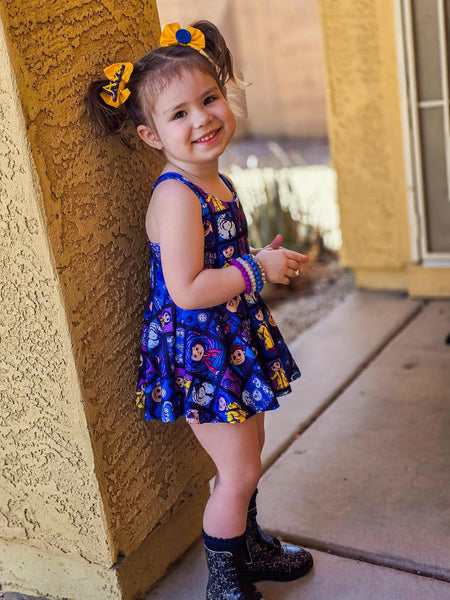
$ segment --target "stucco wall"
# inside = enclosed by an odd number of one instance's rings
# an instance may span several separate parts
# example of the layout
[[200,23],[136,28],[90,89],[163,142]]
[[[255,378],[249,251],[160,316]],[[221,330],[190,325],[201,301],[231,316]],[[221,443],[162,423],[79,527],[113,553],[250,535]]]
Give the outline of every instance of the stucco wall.
[[[110,559],[100,495],[93,468],[93,458],[86,420],[81,403],[81,393],[70,344],[66,318],[40,208],[41,198],[37,174],[27,145],[26,130],[9,63],[3,28],[0,21],[0,184],[1,227],[0,296],[1,312],[0,337],[0,369],[1,373],[0,428],[1,467],[0,476],[0,580],[6,588],[17,583],[16,578],[25,579],[24,567],[32,568],[39,552],[52,553],[63,572],[71,568],[80,571],[92,561],[108,563]],[[61,551],[75,553],[81,559],[69,567]],[[111,576],[103,572],[106,588]]]
[[335,2],[331,0],[321,0],[321,4],[328,92],[329,131],[333,162],[338,174],[338,191],[343,239],[343,263],[356,269],[359,275],[372,271],[381,273],[382,287],[394,287],[407,288],[406,267],[410,260],[409,237],[402,140],[396,49],[396,37],[392,0],[357,0],[350,2]]
[[[83,3],[66,0],[44,3],[33,0],[7,0],[1,4],[1,14],[18,88],[16,96],[8,80],[9,65],[2,60],[1,110],[9,117],[1,122],[1,142],[7,150],[2,161],[2,207],[6,214],[0,237],[8,258],[2,265],[7,285],[2,293],[2,310],[7,316],[2,333],[5,351],[2,401],[6,402],[2,455],[8,466],[4,473],[7,494],[2,497],[0,543],[17,536],[39,548],[42,557],[49,545],[65,553],[73,553],[107,567],[138,549],[145,538],[160,527],[190,499],[200,496],[213,469],[183,421],[171,426],[144,422],[142,413],[133,403],[139,352],[140,329],[148,283],[146,242],[143,221],[152,183],[161,166],[161,158],[136,141],[136,150],[129,150],[116,141],[94,139],[81,102],[89,80],[100,75],[104,66],[117,60],[135,60],[152,47],[159,36],[159,23],[154,2],[134,0],[119,4],[108,0]],[[172,558],[182,549],[186,539],[173,541]],[[198,533],[200,522],[197,508],[193,528]],[[7,113],[15,96],[14,113]]]

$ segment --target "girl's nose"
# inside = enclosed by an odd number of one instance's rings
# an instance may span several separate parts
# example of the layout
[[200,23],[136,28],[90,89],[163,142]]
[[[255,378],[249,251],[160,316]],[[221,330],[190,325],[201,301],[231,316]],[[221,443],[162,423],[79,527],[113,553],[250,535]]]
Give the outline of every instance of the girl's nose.
[[194,122],[196,128],[201,128],[208,124],[212,121],[212,115],[210,115],[208,111],[204,109],[200,109],[196,112]]

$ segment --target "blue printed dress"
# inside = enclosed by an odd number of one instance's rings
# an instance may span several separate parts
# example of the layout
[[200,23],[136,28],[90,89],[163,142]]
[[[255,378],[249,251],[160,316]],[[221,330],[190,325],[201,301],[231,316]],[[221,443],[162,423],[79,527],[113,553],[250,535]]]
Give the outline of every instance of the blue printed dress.
[[[300,372],[290,353],[270,312],[259,294],[241,294],[224,303],[207,309],[185,310],[177,306],[171,298],[164,281],[159,244],[149,242],[150,258],[150,292],[145,311],[137,392],[137,405],[145,410],[145,420],[158,419],[164,422],[172,422],[182,415],[190,423],[242,422],[256,413],[275,409],[279,406],[277,397],[291,392],[290,382],[300,376]],[[204,268],[222,268],[233,258],[249,252],[246,219],[235,191],[226,177],[220,176],[233,194],[233,201],[224,201],[207,193],[179,174],[170,172],[161,176],[152,187],[168,179],[177,179],[192,189],[201,203],[204,232]]]

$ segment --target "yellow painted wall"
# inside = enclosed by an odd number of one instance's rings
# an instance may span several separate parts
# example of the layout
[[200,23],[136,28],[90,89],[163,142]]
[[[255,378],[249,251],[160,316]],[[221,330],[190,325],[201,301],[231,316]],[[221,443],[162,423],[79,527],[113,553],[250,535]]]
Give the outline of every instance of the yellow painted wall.
[[325,75],[322,49],[318,0],[249,0],[245,2],[235,0],[234,5],[236,26],[244,75],[252,84],[247,91],[249,113],[248,126],[250,132],[257,135],[296,137],[325,137],[327,133]]
[[395,40],[394,18],[391,0],[353,0],[349,2],[335,2],[331,0],[321,0],[322,18],[327,74],[329,121],[329,132],[333,163],[338,173],[338,190],[343,238],[343,263],[356,269],[382,269],[393,273],[404,270],[410,258],[406,192],[403,157],[401,121]]
[[402,132],[401,109],[396,48],[398,33],[395,26],[394,4],[392,0],[354,0],[348,1],[320,0],[327,82],[329,136],[333,163],[338,175],[338,193],[343,241],[342,256],[343,264],[355,269],[358,286],[382,289],[405,289],[415,296],[437,296],[450,295],[450,269],[424,267],[412,264]]
[[[84,576],[90,561],[109,563],[109,550],[100,494],[94,471],[94,462],[70,340],[64,307],[55,273],[41,208],[41,194],[35,164],[28,150],[25,125],[9,63],[3,27],[0,22],[0,141],[1,259],[0,263],[1,349],[0,441],[2,464],[0,472],[0,579],[5,589],[18,587],[30,592],[50,590],[44,586],[48,570],[39,556],[52,555],[63,577],[72,578],[71,570]],[[99,592],[114,589],[114,574],[99,569],[96,588]],[[27,570],[34,572],[35,583],[28,576]],[[66,552],[71,552],[73,560],[67,561]]]
[[[200,532],[202,510],[213,468],[183,421],[169,426],[145,421],[134,400],[141,325],[148,284],[146,243],[143,222],[151,186],[161,166],[161,158],[135,141],[136,150],[129,150],[116,141],[94,139],[81,102],[90,79],[100,76],[104,66],[117,60],[134,61],[154,45],[160,34],[155,2],[134,0],[124,3],[100,0],[83,4],[66,0],[44,3],[33,0],[7,0],[0,7],[6,38],[2,38],[0,75],[1,197],[3,215],[0,242],[2,249],[2,409],[0,453],[7,466],[0,474],[0,580],[7,589],[71,598],[130,597],[148,587]],[[189,523],[175,531],[174,523]],[[109,570],[119,560],[117,570]]]

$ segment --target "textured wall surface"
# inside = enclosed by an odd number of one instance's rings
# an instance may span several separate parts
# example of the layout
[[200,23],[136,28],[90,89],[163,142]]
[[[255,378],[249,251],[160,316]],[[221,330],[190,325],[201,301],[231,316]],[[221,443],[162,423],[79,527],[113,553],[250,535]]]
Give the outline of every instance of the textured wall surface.
[[329,128],[333,162],[338,174],[338,190],[343,236],[343,257],[346,264],[355,268],[402,269],[410,257],[399,96],[393,8],[391,0],[353,0],[349,2],[336,2],[332,0],[321,0],[329,108]]
[[245,0],[189,0],[158,0],[161,23],[175,21],[186,24],[197,18],[207,18],[216,23],[223,33],[244,76],[252,85],[247,88],[247,99],[249,116],[242,131],[251,135],[296,136],[327,136],[325,89],[325,77],[321,44],[321,36],[318,0]]
[[99,491],[93,469],[93,457],[65,316],[40,208],[40,192],[33,163],[30,159],[24,122],[9,64],[3,29],[0,22],[0,181],[1,228],[0,233],[0,303],[1,307],[0,338],[0,581],[6,586],[23,579],[19,562],[31,569],[39,551],[54,553],[62,571],[67,571],[68,565],[61,551],[77,553],[83,559],[69,568],[82,571],[93,561],[108,563],[109,553]]
[[[187,425],[181,421],[171,426],[144,422],[142,412],[133,405],[143,305],[147,292],[147,254],[143,221],[152,183],[160,168],[162,160],[135,141],[136,150],[129,150],[118,142],[95,138],[84,114],[82,98],[90,80],[101,75],[103,67],[117,60],[134,61],[152,47],[160,32],[154,1],[134,0],[119,3],[108,0],[57,0],[48,4],[33,0],[5,0],[0,7],[20,96],[27,134],[41,190],[48,240],[61,287],[71,338],[59,342],[53,333],[55,302],[47,298],[47,286],[55,295],[57,286],[51,275],[41,275],[42,266],[23,249],[12,250],[14,235],[35,238],[40,225],[26,205],[32,199],[17,185],[23,206],[17,214],[16,201],[5,198],[5,209],[13,224],[1,235],[21,278],[4,291],[6,306],[13,305],[23,319],[21,331],[26,343],[14,333],[16,321],[11,322],[7,349],[16,356],[6,366],[6,388],[10,395],[8,428],[15,455],[7,456],[14,499],[7,500],[0,536],[9,536],[23,505],[17,529],[42,544],[52,543],[66,552],[77,551],[111,567],[117,557],[130,554],[151,533],[200,490],[211,475],[211,466],[197,445]],[[68,486],[61,484],[59,501],[51,456],[60,453],[63,461],[82,466],[83,459],[71,445],[72,433],[65,424],[65,357],[72,344],[108,532],[110,556],[106,558],[106,543],[85,519],[99,523],[99,506],[92,500],[92,466],[85,466],[89,473],[63,473]],[[30,509],[29,489],[39,477],[47,482],[46,505],[38,509],[72,523],[79,541],[54,534],[51,517],[45,520]],[[16,178],[23,168],[17,162],[26,152],[13,143],[2,163]],[[76,393],[76,377],[67,383],[72,394]],[[24,419],[23,406],[32,412]],[[72,488],[67,481],[79,478]],[[8,194],[10,184],[2,178]],[[42,321],[35,324],[37,310]],[[30,255],[42,255],[33,248]],[[47,422],[58,422],[54,429]],[[31,443],[38,436],[39,445]]]

